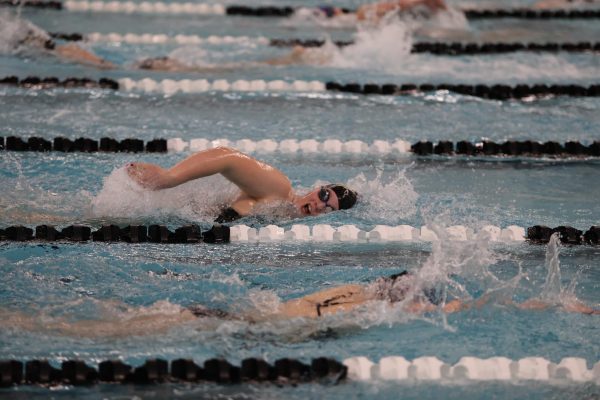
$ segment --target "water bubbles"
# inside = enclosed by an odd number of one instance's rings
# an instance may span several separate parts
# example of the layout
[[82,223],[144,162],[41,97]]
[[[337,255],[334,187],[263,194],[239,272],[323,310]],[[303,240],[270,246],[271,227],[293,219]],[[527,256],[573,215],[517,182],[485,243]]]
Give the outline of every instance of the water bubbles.
[[129,219],[149,217],[176,217],[190,221],[212,221],[221,207],[232,202],[239,189],[220,176],[213,176],[189,182],[174,188],[156,191],[146,190],[130,179],[123,166],[114,170],[109,176],[105,178],[103,187],[91,203],[91,216],[98,218],[125,218]]

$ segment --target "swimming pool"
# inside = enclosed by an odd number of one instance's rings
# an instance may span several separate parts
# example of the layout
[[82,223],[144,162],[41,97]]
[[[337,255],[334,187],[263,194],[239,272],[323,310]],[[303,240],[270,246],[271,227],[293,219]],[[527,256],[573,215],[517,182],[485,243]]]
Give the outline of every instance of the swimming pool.
[[[598,246],[545,246],[526,242],[446,241],[442,228],[459,224],[477,230],[485,226],[571,225],[583,230],[599,223],[598,159],[507,157],[419,157],[409,155],[259,152],[255,155],[283,170],[302,191],[327,181],[348,183],[362,194],[358,207],[299,221],[270,208],[238,222],[258,228],[273,223],[288,229],[294,224],[354,225],[367,232],[377,225],[431,226],[443,239],[440,244],[417,241],[386,243],[319,243],[290,241],[217,245],[0,242],[0,263],[4,277],[0,291],[3,321],[0,325],[0,359],[48,359],[55,364],[77,357],[92,365],[106,359],[120,359],[136,367],[149,358],[192,358],[198,363],[217,356],[238,364],[245,357],[262,357],[270,362],[287,356],[305,361],[322,356],[344,359],[362,355],[374,361],[396,354],[409,360],[432,355],[452,366],[465,356],[484,358],[502,356],[514,360],[537,355],[555,363],[566,357],[584,357],[590,370],[599,360],[598,317],[561,311],[559,306],[540,311],[523,310],[506,303],[540,297],[565,303],[574,297],[598,309],[600,282]],[[591,97],[556,97],[518,101],[491,101],[442,91],[400,96],[369,96],[330,92],[220,92],[163,94],[76,88],[37,90],[0,86],[3,136],[79,137],[151,140],[157,138],[253,140],[328,139],[374,141],[503,140],[578,141],[588,144],[598,139],[600,99]],[[83,44],[122,68],[106,71],[58,61],[48,56],[0,54],[0,75],[151,79],[301,80],[392,83],[598,83],[598,54],[524,52],[472,57],[444,57],[408,53],[411,41],[434,40],[439,32],[420,33],[413,39],[400,23],[356,36],[348,27],[317,26],[306,21],[251,18],[106,14],[24,9],[22,15],[50,32],[187,34],[201,37],[229,35],[257,38],[313,37],[355,38],[358,44],[340,52],[325,66],[252,67],[199,74],[139,71],[128,68],[140,58],[170,54],[185,61],[211,63],[254,61],[288,52],[253,41],[182,46],[175,43],[145,44],[100,41]],[[129,161],[146,161],[171,166],[190,152],[161,154],[1,152],[0,226],[52,224],[61,227],[80,222],[96,228],[104,224],[165,224],[172,228],[192,222],[209,229],[219,209],[235,192],[223,179],[211,178],[159,193],[141,193],[125,177],[122,167]],[[124,320],[149,313],[167,317],[194,303],[233,312],[273,309],[280,302],[341,284],[364,283],[405,270],[427,271],[453,294],[468,299],[490,294],[484,306],[445,316],[435,312],[420,317],[377,302],[353,312],[312,320],[258,322],[201,319],[153,334],[73,336],[42,326],[91,319]],[[51,392],[54,397],[241,397],[472,398],[491,397],[582,398],[598,396],[598,383],[552,383],[398,382],[376,379],[369,382],[347,382],[337,385],[200,385],[57,387]],[[586,41],[599,37],[595,21],[551,21],[487,20],[466,22],[456,18],[446,22],[454,41]],[[2,396],[18,398],[48,397],[47,388],[22,386],[2,390]],[[24,329],[8,317],[20,314],[40,317],[33,329]],[[560,284],[547,277],[560,268]],[[560,265],[545,258],[559,254]],[[358,3],[349,1],[339,3],[352,8]]]

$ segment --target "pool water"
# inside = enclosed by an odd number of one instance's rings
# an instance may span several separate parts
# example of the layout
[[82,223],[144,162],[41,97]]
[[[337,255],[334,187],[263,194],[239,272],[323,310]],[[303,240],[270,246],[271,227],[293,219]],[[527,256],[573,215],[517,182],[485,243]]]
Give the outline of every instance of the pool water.
[[[521,358],[536,355],[558,363],[563,357],[583,357],[590,368],[600,360],[599,317],[563,311],[562,306],[578,299],[596,309],[600,308],[600,248],[591,246],[558,246],[489,242],[482,238],[466,242],[446,241],[442,228],[460,224],[476,230],[490,223],[497,226],[570,225],[583,230],[600,223],[600,161],[594,159],[417,157],[409,155],[294,155],[275,152],[254,155],[286,173],[299,192],[327,182],[344,182],[360,192],[360,201],[354,209],[299,220],[275,207],[239,221],[256,228],[271,223],[288,228],[295,224],[353,224],[367,232],[376,225],[428,225],[442,236],[441,243],[278,243],[209,245],[0,242],[0,359],[47,359],[56,364],[75,357],[94,365],[103,360],[118,358],[137,367],[148,358],[193,358],[198,364],[211,357],[223,357],[235,364],[248,357],[309,359],[324,356],[339,359],[363,355],[374,361],[393,354],[410,359],[432,355],[451,365],[464,356]],[[88,89],[33,90],[0,86],[1,136],[79,137],[217,139],[292,139],[389,140],[530,140],[589,143],[600,139],[600,99],[562,97],[500,102],[441,92],[389,97],[331,93],[215,92],[167,95]],[[143,57],[167,55],[198,65],[255,61],[282,55],[289,51],[255,43],[185,46],[173,44],[81,43],[119,68],[103,71],[38,54],[0,53],[0,75],[151,79],[304,80],[393,83],[599,83],[600,69],[597,53],[511,53],[499,55],[447,57],[409,53],[410,43],[426,40],[573,42],[597,39],[600,27],[594,20],[463,20],[458,13],[419,27],[396,22],[376,29],[360,30],[307,21],[215,16],[130,15],[23,9],[20,16],[51,32],[152,33],[265,37],[354,39],[358,43],[338,52],[324,65],[254,66],[204,73],[134,71],[132,64]],[[234,197],[236,188],[218,176],[159,192],[145,192],[128,180],[122,166],[134,160],[170,166],[189,154],[28,153],[0,152],[0,226],[83,223],[96,228],[104,224],[165,224],[172,228],[192,222],[208,229],[220,208]],[[68,334],[53,326],[90,320],[117,321],[148,315],[164,320],[197,303],[233,313],[271,311],[284,301],[338,285],[367,282],[408,269],[447,288],[450,295],[467,300],[490,296],[485,305],[454,314],[413,315],[378,301],[351,312],[322,318],[259,322],[204,319],[148,332],[127,332]],[[258,385],[223,386],[201,385],[58,387],[51,391],[55,398],[199,398],[487,398],[491,397],[592,398],[600,394],[598,384],[497,383],[473,384],[373,382],[292,386]],[[24,386],[1,390],[2,398],[48,398],[48,389]],[[539,311],[518,309],[513,303],[542,297],[553,306]],[[2,22],[15,22],[15,13],[4,12]],[[346,0],[335,4],[354,8],[359,2]],[[30,327],[18,322],[18,315],[33,321]],[[528,5],[507,0],[494,6]],[[290,2],[281,5],[310,5],[316,2]],[[452,2],[458,8],[475,4]],[[558,254],[559,263],[546,260]]]

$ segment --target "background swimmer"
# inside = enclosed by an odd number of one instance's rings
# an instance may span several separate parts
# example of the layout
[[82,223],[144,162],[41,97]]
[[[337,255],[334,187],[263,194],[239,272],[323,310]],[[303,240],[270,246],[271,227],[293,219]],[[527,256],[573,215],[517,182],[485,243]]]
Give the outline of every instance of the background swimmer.
[[429,17],[439,11],[447,10],[447,7],[444,0],[396,0],[392,1],[386,1],[377,3],[362,5],[356,10],[357,21],[371,21],[376,22],[389,13],[396,12],[402,13],[409,11],[420,11],[419,15],[422,16]]
[[387,14],[395,12],[402,13],[415,11],[420,17],[429,17],[436,13],[448,9],[444,0],[393,0],[391,1],[384,1],[362,5],[354,12],[342,8],[330,6],[323,6],[309,9],[303,8],[296,12],[301,16],[305,17],[309,16],[318,19],[339,19],[347,22],[351,18],[357,22],[367,22],[376,23]]
[[115,65],[101,58],[89,51],[73,43],[63,44],[58,44],[52,39],[48,33],[28,21],[15,17],[10,17],[8,14],[0,15],[0,36],[5,52],[30,53],[40,53],[54,56],[60,59],[103,69],[115,68]]
[[[384,278],[379,278],[371,284],[349,284],[323,290],[282,303],[270,313],[251,310],[237,314],[230,314],[224,311],[209,309],[200,305],[184,307],[164,301],[159,301],[148,307],[129,307],[117,302],[103,302],[102,307],[112,310],[113,316],[105,319],[71,321],[67,318],[60,317],[51,319],[0,309],[0,315],[6,326],[32,331],[53,331],[66,336],[87,337],[115,337],[140,336],[163,333],[177,326],[196,321],[200,318],[212,320],[234,320],[258,323],[298,318],[313,319],[325,316],[352,311],[371,302],[383,301],[390,305],[397,304],[405,313],[418,314],[439,310],[445,313],[453,313],[476,307],[481,307],[490,300],[485,295],[478,299],[464,302],[456,298],[445,302],[434,288],[417,288],[414,275],[404,272]],[[520,304],[505,300],[504,304],[526,310],[540,310],[552,307],[550,303],[537,299],[533,299]],[[561,306],[562,311],[596,315],[600,315],[600,310],[595,310],[580,302],[576,301]],[[114,318],[115,310],[118,314],[118,318]],[[203,324],[204,329],[211,325]]]
[[600,0],[539,0],[531,7],[534,9],[567,9],[576,8],[587,5],[597,4]]
[[153,190],[171,188],[192,180],[216,174],[220,174],[237,186],[241,192],[231,205],[216,221],[221,222],[230,221],[248,215],[259,205],[278,201],[291,202],[299,214],[304,216],[317,215],[328,212],[353,207],[357,200],[357,193],[340,184],[329,185],[318,188],[302,196],[295,194],[288,177],[275,168],[238,151],[227,147],[219,147],[196,153],[169,169],[165,169],[157,165],[144,163],[132,163],[127,166],[127,171],[130,177],[146,188]]
[[291,52],[283,56],[255,62],[244,62],[197,66],[189,65],[178,60],[167,56],[145,59],[134,64],[134,68],[139,69],[158,71],[198,73],[213,72],[224,72],[239,69],[257,67],[269,65],[273,66],[296,65],[323,65],[329,63],[333,58],[333,51],[329,47],[325,48],[307,48],[300,46],[294,46]]

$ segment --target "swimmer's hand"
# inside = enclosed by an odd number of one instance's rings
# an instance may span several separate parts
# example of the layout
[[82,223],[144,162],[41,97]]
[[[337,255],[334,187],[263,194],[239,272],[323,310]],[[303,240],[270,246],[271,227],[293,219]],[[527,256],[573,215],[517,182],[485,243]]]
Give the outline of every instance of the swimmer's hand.
[[154,164],[142,163],[130,163],[126,166],[126,170],[129,176],[143,187],[152,190],[158,190],[173,187],[168,171]]

